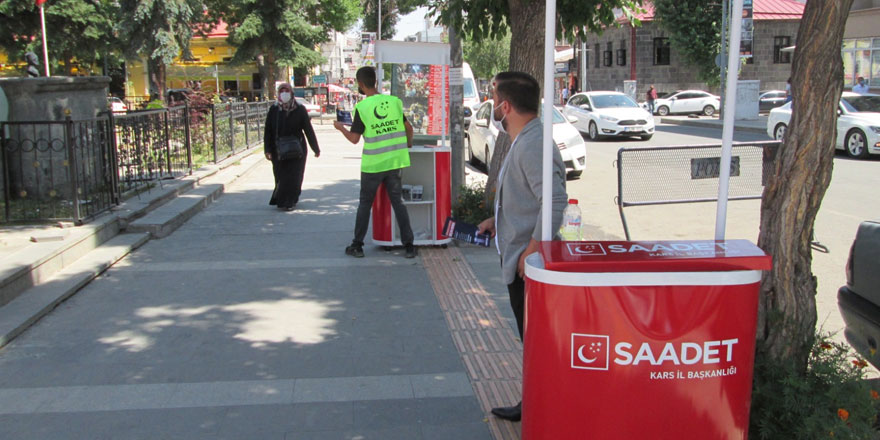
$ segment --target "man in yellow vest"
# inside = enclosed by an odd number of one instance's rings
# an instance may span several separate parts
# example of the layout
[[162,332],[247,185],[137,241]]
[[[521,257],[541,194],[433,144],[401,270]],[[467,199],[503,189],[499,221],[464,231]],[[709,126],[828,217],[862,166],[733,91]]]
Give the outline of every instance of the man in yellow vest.
[[350,130],[337,120],[333,125],[353,144],[358,143],[362,135],[364,139],[361,168],[361,183],[360,196],[353,241],[345,250],[346,254],[355,257],[364,257],[363,241],[367,231],[373,202],[380,184],[384,183],[399,227],[406,258],[414,258],[416,254],[413,234],[408,214],[401,198],[401,169],[410,166],[410,160],[408,148],[412,147],[413,128],[404,116],[402,103],[398,97],[380,94],[376,88],[376,73],[374,67],[362,67],[356,73],[358,91],[367,97],[356,105]]

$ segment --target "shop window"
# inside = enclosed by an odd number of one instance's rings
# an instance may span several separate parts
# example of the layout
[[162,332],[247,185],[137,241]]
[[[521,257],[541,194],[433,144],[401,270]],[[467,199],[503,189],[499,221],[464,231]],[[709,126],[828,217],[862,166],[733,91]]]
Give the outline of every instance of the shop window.
[[653,38],[653,65],[670,65],[670,46],[668,38]]
[[788,36],[774,36],[773,60],[774,64],[787,64],[791,63],[791,52],[783,52],[782,49],[791,46],[791,38]]

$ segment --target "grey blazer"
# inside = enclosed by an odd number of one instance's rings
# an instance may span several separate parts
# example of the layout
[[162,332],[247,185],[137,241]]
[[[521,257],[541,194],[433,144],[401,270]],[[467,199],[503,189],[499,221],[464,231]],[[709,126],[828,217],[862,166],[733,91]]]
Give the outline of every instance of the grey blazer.
[[[509,284],[514,281],[519,257],[529,244],[530,239],[541,240],[542,171],[543,153],[543,126],[539,118],[535,118],[524,127],[508,154],[500,181],[496,189],[496,200],[500,201],[495,221],[497,238],[501,255],[503,283]],[[562,213],[568,201],[565,185],[565,167],[558,149],[553,147],[552,192],[552,230],[555,237],[562,221]]]

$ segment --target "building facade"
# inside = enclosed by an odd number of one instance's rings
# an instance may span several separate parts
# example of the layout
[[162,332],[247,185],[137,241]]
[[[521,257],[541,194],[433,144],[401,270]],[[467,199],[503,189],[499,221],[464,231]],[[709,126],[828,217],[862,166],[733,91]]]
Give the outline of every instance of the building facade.
[[880,24],[880,0],[856,0],[853,4],[846,26],[842,50],[844,69],[844,87],[850,89],[855,85],[858,77],[863,77],[869,86],[872,93],[880,93]]
[[[587,63],[586,76],[587,90],[602,90],[623,91],[623,81],[637,80],[637,92],[640,100],[652,83],[659,92],[672,92],[685,89],[695,89],[719,92],[699,80],[694,68],[686,63],[669,43],[669,35],[654,19],[653,4],[647,3],[643,5],[645,12],[637,16],[642,26],[634,27],[628,24],[608,29],[601,35],[591,34],[585,39]],[[791,70],[791,53],[780,49],[794,45],[804,5],[792,0],[754,0],[754,19],[752,57],[747,59],[738,76],[742,80],[761,80],[761,89],[784,89]]]

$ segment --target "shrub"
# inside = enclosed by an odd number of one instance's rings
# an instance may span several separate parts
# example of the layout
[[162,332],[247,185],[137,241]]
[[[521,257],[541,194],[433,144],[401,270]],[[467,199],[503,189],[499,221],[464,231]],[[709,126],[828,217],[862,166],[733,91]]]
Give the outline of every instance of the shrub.
[[482,183],[471,186],[462,185],[459,190],[459,195],[452,208],[453,216],[458,220],[476,225],[493,215],[490,210],[486,205],[485,198],[485,187]]
[[877,433],[874,429],[880,395],[866,379],[865,370],[867,363],[846,345],[831,341],[828,334],[821,333],[816,336],[805,372],[792,361],[774,361],[759,352],[756,358],[749,435],[750,439],[876,439]]

